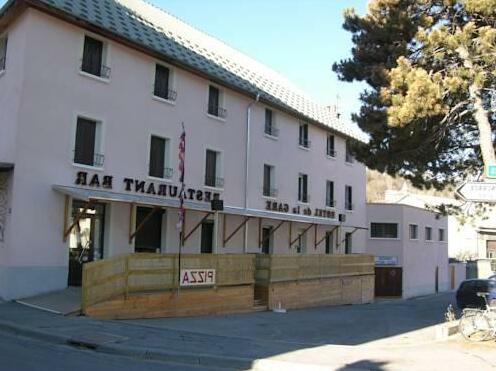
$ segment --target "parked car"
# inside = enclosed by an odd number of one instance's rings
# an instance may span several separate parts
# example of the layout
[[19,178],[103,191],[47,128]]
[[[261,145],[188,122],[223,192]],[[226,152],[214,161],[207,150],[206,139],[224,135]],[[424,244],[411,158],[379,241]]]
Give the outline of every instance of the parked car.
[[489,294],[487,298],[491,306],[496,305],[496,280],[492,279],[470,279],[462,282],[459,287],[456,294],[457,305],[460,309],[469,308],[485,308],[485,303],[484,298],[476,296],[478,292],[484,292]]

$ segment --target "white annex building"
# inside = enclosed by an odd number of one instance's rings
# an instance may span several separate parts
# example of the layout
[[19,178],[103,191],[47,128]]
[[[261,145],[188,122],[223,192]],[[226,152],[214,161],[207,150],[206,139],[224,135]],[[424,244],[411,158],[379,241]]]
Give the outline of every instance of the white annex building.
[[367,244],[367,252],[375,256],[375,290],[376,296],[394,296],[406,298],[431,294],[456,288],[465,276],[465,272],[457,272],[455,267],[448,267],[448,222],[447,218],[421,208],[406,205],[382,203],[368,203],[367,208],[367,213],[369,228],[369,234]]
[[[365,251],[366,238],[365,167],[352,159],[346,148],[349,142],[367,140],[359,130],[340,121],[332,110],[314,103],[283,77],[250,58],[159,9],[140,0],[10,0],[0,11],[0,297],[8,300],[80,284],[82,263],[133,252],[177,252],[179,244],[178,221],[178,144],[183,121],[186,129],[186,208],[184,253],[207,253],[340,254]],[[212,213],[211,199],[224,200],[223,212]]]

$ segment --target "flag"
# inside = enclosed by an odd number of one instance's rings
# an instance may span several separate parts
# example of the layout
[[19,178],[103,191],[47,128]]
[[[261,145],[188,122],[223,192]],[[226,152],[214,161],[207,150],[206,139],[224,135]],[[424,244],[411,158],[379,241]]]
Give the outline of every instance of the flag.
[[185,193],[185,184],[184,180],[185,170],[185,155],[186,135],[185,130],[184,123],[182,123],[182,132],[180,136],[179,145],[179,171],[181,187],[179,195],[180,206],[179,211],[179,218],[177,228],[182,231],[183,227],[185,211],[184,205]]

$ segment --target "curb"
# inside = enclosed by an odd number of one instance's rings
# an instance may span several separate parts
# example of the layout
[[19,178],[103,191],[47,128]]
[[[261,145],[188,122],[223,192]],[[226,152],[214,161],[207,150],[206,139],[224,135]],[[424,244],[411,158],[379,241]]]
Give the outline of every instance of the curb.
[[0,330],[13,334],[37,340],[41,340],[53,344],[85,347],[99,353],[138,358],[191,365],[214,366],[218,368],[235,369],[250,369],[256,360],[246,358],[212,355],[206,354],[143,349],[124,346],[93,343],[81,343],[68,336],[52,334],[42,331],[14,324],[4,321],[0,321]]

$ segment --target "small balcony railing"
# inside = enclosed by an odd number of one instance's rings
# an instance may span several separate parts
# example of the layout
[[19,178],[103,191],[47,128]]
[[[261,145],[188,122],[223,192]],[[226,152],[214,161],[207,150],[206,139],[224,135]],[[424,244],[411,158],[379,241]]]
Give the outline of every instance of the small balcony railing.
[[263,196],[268,197],[277,197],[278,193],[278,190],[276,188],[272,188],[264,187],[263,190]]
[[208,108],[208,114],[221,118],[226,118],[227,114],[227,110],[219,106],[209,105]]
[[299,140],[299,146],[306,148],[310,148],[311,142],[308,138],[306,138],[300,137]]
[[154,92],[154,96],[159,98],[174,102],[176,101],[177,97],[177,93],[175,90],[169,89],[167,90],[162,92],[162,91],[155,90]]
[[300,194],[298,200],[300,202],[305,203],[309,203],[310,201],[310,195],[306,194]]
[[273,137],[278,137],[279,135],[279,129],[273,124],[267,124],[266,122],[264,130],[265,134],[269,135]]
[[218,188],[222,188],[224,185],[224,178],[219,177],[205,176],[205,185],[208,186]]
[[345,205],[345,210],[350,210],[348,211],[354,210],[354,204],[349,202],[346,202]]
[[336,151],[333,149],[329,149],[328,147],[326,154],[328,155],[326,156],[332,157],[336,157]]
[[326,206],[329,207],[335,207],[336,205],[336,200],[327,198],[326,201]]
[[95,68],[91,66],[86,66],[82,61],[81,66],[81,71],[104,79],[109,79],[111,74],[111,68],[102,64],[99,68]]
[[98,167],[103,167],[104,163],[105,157],[103,154],[95,153],[92,158],[83,154],[81,154],[76,151],[74,151],[74,160],[73,158],[74,163],[91,166]]
[[157,169],[150,169],[149,172],[149,176],[158,178],[167,179],[171,179],[173,175],[173,169],[168,167],[164,167],[166,168],[155,170]]

